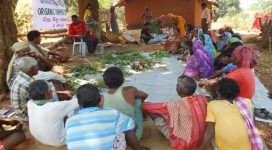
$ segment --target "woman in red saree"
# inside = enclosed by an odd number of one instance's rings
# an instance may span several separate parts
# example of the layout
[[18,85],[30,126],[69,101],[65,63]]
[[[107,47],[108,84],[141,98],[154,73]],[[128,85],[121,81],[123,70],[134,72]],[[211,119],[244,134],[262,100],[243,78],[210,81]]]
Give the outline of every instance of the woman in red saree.
[[180,52],[181,44],[180,44],[182,39],[182,35],[181,37],[180,32],[178,28],[175,28],[174,31],[174,36],[170,37],[165,41],[165,46],[164,44],[163,50],[164,50],[172,54],[176,54]]

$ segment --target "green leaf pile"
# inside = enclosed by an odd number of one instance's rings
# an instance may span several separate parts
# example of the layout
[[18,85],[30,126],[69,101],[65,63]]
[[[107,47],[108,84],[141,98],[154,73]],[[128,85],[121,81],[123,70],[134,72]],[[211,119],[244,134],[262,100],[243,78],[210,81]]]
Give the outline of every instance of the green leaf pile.
[[154,58],[161,58],[165,57],[170,58],[171,56],[168,52],[164,51],[157,51],[150,54],[150,56]]

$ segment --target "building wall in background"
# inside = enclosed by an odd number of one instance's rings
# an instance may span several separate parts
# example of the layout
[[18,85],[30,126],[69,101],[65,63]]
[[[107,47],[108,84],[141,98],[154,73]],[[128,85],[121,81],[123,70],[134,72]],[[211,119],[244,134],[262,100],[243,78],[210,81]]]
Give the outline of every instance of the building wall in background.
[[[202,9],[201,6],[202,1],[198,0],[133,0],[125,5],[126,24],[128,29],[141,27],[144,21],[140,18],[144,11],[145,7],[149,7],[153,15],[153,19],[160,16],[161,15],[166,15],[170,12],[176,15],[179,15],[183,17],[186,21],[186,23],[189,23],[199,27],[201,26],[201,19],[200,21]],[[208,3],[208,8],[212,9],[211,8],[211,4]],[[171,24],[169,20],[167,20],[167,24]]]

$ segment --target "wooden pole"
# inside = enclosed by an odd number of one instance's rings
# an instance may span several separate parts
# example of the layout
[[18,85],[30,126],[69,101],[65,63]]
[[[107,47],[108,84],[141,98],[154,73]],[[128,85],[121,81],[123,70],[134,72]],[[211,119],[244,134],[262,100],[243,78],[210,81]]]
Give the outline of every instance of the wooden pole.
[[[66,33],[67,31],[67,29],[56,29],[58,30],[45,31],[39,32],[42,34],[40,35],[49,34],[53,34]],[[17,37],[20,37],[27,36],[27,34],[18,34]]]
[[47,47],[49,50],[53,50],[60,46],[63,42],[64,43],[70,39],[71,39],[71,37],[65,36],[65,37],[61,39],[55,43]]

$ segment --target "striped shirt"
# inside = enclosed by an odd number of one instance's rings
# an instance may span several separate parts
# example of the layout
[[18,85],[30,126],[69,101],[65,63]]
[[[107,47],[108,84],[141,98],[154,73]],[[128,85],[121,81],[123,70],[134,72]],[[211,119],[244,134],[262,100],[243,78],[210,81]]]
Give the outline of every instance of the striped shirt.
[[28,92],[26,90],[30,83],[34,81],[34,79],[30,77],[26,74],[20,71],[18,75],[13,82],[13,85],[12,85],[10,94],[11,100],[12,105],[17,115],[18,116],[24,121],[22,122],[28,123],[27,105],[27,101],[29,100],[28,96]]
[[79,110],[79,114],[72,117],[67,120],[65,129],[66,133],[66,140],[67,146],[69,150],[83,150],[87,149],[100,150],[108,150],[113,149],[114,143],[114,138],[119,134],[129,130],[133,130],[135,128],[135,124],[133,120],[127,116],[121,113],[116,110],[109,108],[90,107]]

